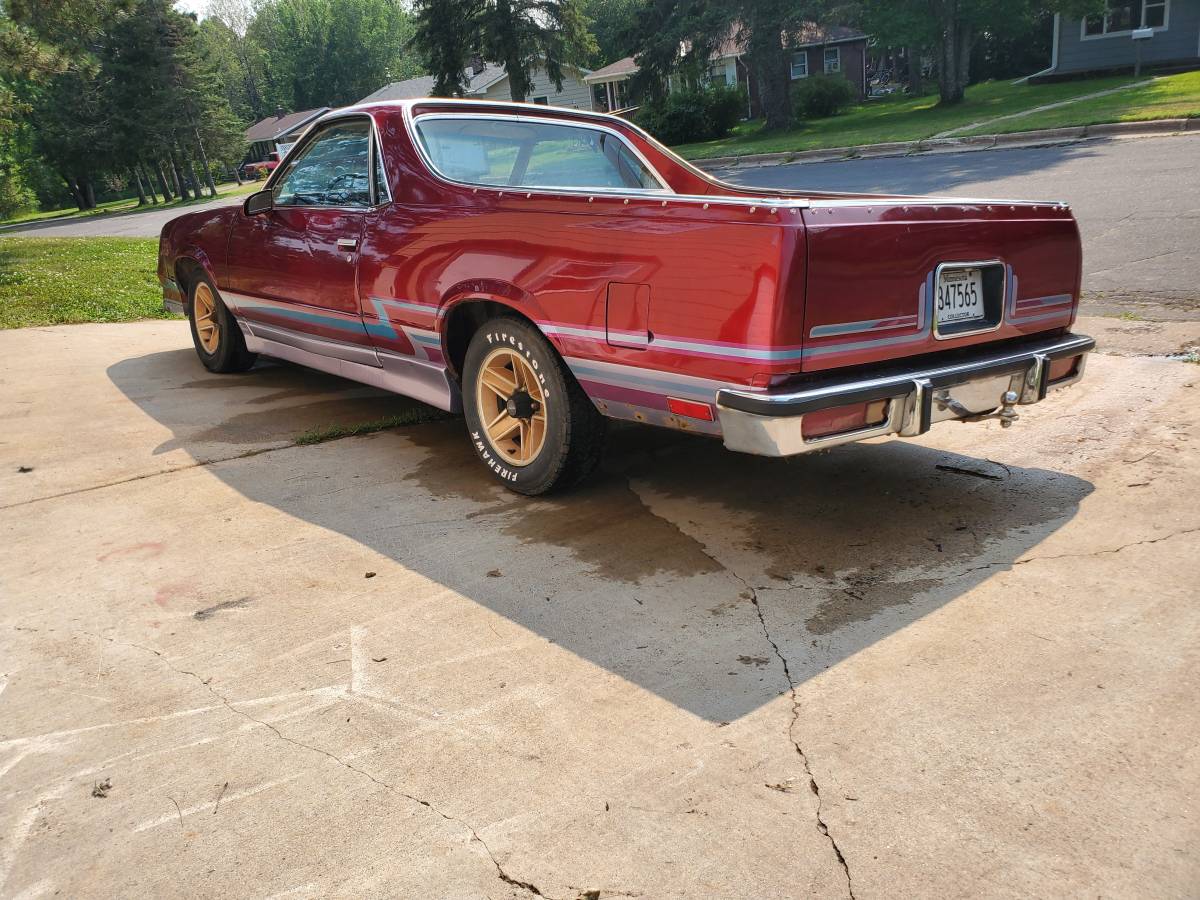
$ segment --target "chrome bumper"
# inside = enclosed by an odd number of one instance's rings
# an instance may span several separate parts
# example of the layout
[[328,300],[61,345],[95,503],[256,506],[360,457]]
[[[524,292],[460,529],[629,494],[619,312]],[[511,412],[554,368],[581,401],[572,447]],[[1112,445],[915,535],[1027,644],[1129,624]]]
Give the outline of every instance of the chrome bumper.
[[[793,391],[772,393],[724,389],[717,393],[717,412],[726,448],[764,456],[788,456],[884,435],[915,436],[925,433],[935,422],[953,419],[968,421],[997,416],[1007,425],[1016,417],[1011,407],[1041,402],[1049,391],[1076,383],[1082,377],[1086,354],[1096,347],[1092,337],[1069,335],[989,352],[984,347],[976,358],[945,365],[892,370],[877,375],[861,375],[854,379],[838,378]],[[885,419],[880,424],[836,434],[805,438],[801,430],[804,415],[841,406],[886,401]],[[1080,356],[1076,369],[1068,376],[1050,382],[1050,362]]]

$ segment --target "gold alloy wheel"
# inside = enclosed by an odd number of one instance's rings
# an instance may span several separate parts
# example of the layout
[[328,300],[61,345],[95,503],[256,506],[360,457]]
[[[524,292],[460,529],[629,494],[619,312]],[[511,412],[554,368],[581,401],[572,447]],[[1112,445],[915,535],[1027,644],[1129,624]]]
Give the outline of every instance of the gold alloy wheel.
[[522,467],[532,463],[537,457],[545,443],[547,427],[545,408],[545,396],[536,373],[528,361],[516,351],[501,347],[492,350],[483,361],[476,387],[476,399],[480,420],[493,448],[503,460],[513,466]]
[[206,353],[213,354],[217,351],[220,340],[220,326],[216,312],[216,301],[211,289],[206,283],[202,282],[196,288],[193,298],[195,325],[200,342]]

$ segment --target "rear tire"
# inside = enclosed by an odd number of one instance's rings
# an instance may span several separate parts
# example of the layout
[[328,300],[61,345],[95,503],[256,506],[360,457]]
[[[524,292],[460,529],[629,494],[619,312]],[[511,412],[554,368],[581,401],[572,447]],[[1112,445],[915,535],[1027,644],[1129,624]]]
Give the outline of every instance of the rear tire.
[[209,370],[216,373],[233,373],[246,371],[254,365],[257,355],[248,351],[241,330],[233,316],[220,298],[215,286],[205,274],[198,274],[189,288],[188,315],[192,336],[196,351],[203,365]]
[[463,405],[469,435],[480,459],[508,489],[527,495],[538,495],[571,487],[594,472],[602,457],[608,425],[543,335],[528,322],[512,317],[498,317],[485,322],[471,338],[464,362]]

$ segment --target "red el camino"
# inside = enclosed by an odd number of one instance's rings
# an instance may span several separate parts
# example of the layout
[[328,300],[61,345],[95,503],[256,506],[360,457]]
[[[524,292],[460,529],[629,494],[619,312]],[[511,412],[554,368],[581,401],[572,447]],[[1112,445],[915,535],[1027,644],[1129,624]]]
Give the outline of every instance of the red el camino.
[[1092,339],[1070,333],[1080,295],[1081,255],[1077,225],[1064,203],[774,191],[725,185],[689,165],[622,118],[528,105],[428,99],[358,106],[328,113],[311,127],[260,191],[238,206],[192,213],[173,220],[161,232],[159,272],[167,308],[188,314],[199,359],[215,373],[246,370],[259,354],[303,364],[463,413],[474,449],[493,475],[518,492],[537,494],[581,480],[599,461],[608,417],[720,437],[731,450],[780,457],[881,435],[917,436],[942,420],[997,417],[1008,426],[1021,406],[1080,379]]

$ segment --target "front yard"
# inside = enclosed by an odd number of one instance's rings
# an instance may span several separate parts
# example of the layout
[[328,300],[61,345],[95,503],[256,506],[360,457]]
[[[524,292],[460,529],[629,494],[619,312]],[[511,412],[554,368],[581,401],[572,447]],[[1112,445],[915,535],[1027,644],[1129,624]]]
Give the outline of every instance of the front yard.
[[0,329],[87,322],[117,322],[170,316],[161,307],[161,291],[156,276],[158,240],[153,238],[0,238]]
[[184,201],[178,198],[166,203],[151,204],[139,208],[137,197],[101,202],[92,210],[82,210],[62,209],[25,212],[8,219],[0,220],[0,226],[21,224],[51,220],[67,220],[108,214],[179,208],[182,214],[188,206],[226,197],[245,195],[261,188],[263,181],[247,181],[240,185],[229,182],[217,184],[217,198],[206,195],[198,199]]
[[1037,85],[991,82],[970,86],[964,102],[950,107],[939,106],[937,94],[912,97],[901,95],[860,103],[838,116],[804,122],[796,128],[776,134],[763,134],[761,121],[742,122],[728,138],[678,146],[672,149],[689,159],[847,147],[885,142],[922,140],[957,128],[970,135],[1115,121],[1200,116],[1200,71],[1148,80],[1145,84],[1053,109],[1005,119],[990,126],[988,121],[1136,83],[1132,75]]

